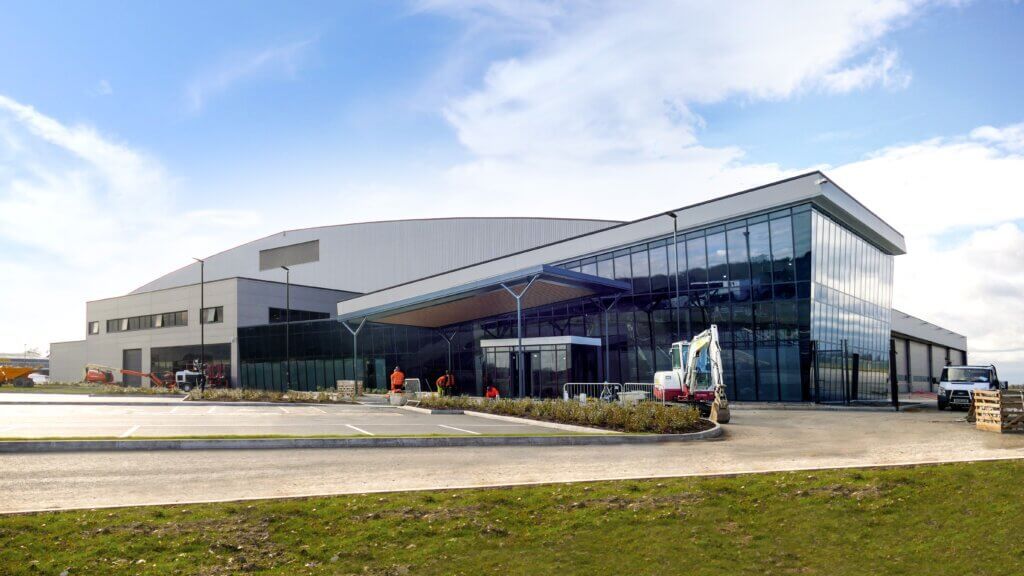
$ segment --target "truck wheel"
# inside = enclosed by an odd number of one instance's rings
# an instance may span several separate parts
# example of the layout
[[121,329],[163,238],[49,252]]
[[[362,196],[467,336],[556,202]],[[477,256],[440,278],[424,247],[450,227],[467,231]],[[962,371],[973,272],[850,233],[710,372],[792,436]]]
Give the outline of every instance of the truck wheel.
[[948,405],[948,401],[940,397],[939,399],[938,397],[938,410],[940,411],[944,411],[947,409]]

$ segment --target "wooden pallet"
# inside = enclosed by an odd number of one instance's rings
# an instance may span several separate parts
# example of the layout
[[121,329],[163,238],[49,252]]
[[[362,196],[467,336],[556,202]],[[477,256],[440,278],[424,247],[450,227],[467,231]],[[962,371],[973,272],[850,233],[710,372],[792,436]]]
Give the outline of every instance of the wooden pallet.
[[974,396],[974,406],[977,429],[1002,433],[1007,432],[1024,431],[1024,391],[1018,390],[1007,390],[1003,391],[975,391]]

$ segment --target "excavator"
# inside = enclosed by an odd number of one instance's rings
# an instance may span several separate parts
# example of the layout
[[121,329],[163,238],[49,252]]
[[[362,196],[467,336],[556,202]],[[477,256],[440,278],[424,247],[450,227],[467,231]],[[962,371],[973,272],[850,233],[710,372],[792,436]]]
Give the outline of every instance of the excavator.
[[709,329],[698,334],[688,341],[673,342],[670,354],[673,368],[669,371],[660,371],[655,374],[654,396],[659,400],[694,405],[705,416],[718,423],[728,423],[731,417],[723,375],[720,342],[716,325],[711,325]]

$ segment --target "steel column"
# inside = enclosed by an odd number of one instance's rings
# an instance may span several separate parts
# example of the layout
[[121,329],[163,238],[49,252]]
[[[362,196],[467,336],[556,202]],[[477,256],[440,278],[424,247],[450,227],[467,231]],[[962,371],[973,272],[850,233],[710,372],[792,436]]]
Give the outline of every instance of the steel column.
[[358,335],[366,321],[365,316],[360,322],[357,328],[354,330],[348,325],[347,321],[342,321],[343,326],[353,335],[353,381],[358,381],[358,366],[357,343]]
[[523,369],[524,360],[522,341],[522,299],[539,275],[533,275],[521,292],[517,294],[504,283],[500,284],[507,292],[513,296],[516,302],[517,314],[517,367],[519,391],[519,397],[525,397],[525,375]]

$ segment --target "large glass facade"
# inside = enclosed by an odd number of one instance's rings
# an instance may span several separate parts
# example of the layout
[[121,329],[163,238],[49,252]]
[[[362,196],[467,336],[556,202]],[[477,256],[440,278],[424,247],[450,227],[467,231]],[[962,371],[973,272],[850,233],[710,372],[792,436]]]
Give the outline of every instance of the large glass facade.
[[[847,346],[850,353],[859,353],[862,386],[874,385],[886,368],[892,259],[805,204],[760,214],[703,229],[681,231],[677,244],[665,237],[552,265],[626,282],[633,288],[606,313],[593,299],[581,299],[524,311],[524,337],[575,336],[598,338],[605,342],[598,378],[613,382],[652,382],[655,371],[668,369],[671,342],[690,338],[715,323],[719,328],[728,394],[733,399],[759,401],[806,401],[814,399],[813,375],[812,339],[820,351]],[[386,388],[387,374],[398,364],[406,373],[432,382],[447,368],[449,347],[437,330],[368,323],[358,337],[359,366],[352,368],[353,338],[337,321],[291,323],[292,388],[315,389],[357,374],[371,387]],[[479,348],[480,340],[516,337],[516,315],[506,314],[445,328],[456,332],[451,344],[451,363],[461,393],[479,394],[488,371],[502,369]],[[239,343],[242,386],[281,389],[285,345],[283,324],[240,328]]]
[[821,399],[826,401],[883,399],[889,395],[888,379],[889,347],[891,331],[891,314],[893,259],[826,215],[815,210],[812,217],[813,293],[811,335],[817,346],[815,369]]

